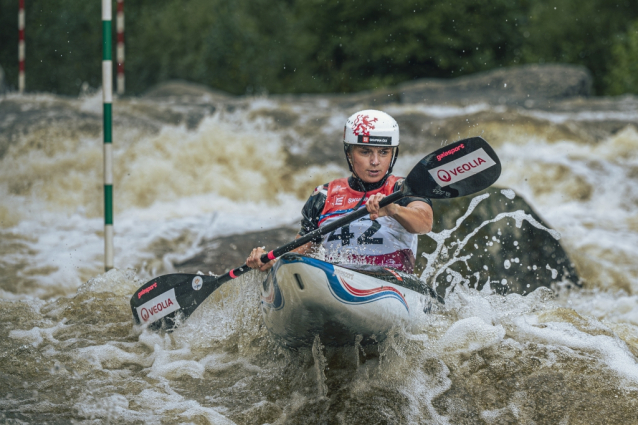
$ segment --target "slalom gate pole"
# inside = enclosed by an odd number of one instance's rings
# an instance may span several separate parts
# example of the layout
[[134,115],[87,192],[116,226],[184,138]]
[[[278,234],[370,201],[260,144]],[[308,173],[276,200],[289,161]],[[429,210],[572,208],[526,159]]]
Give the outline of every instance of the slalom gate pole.
[[102,76],[103,98],[103,126],[104,148],[104,187],[105,229],[104,233],[105,241],[105,272],[113,268],[113,196],[112,147],[112,91],[113,87],[112,44],[112,9],[111,0],[102,0],[102,31],[103,39],[102,43],[103,49]]
[[118,95],[124,94],[125,90],[124,63],[124,58],[125,54],[124,47],[124,0],[117,0],[117,11],[116,20],[117,42],[116,52],[117,68],[117,91]]
[[20,94],[24,93],[25,87],[25,41],[24,37],[25,29],[25,19],[24,4],[24,0],[19,0],[18,21],[19,36],[18,53],[19,67],[18,88]]

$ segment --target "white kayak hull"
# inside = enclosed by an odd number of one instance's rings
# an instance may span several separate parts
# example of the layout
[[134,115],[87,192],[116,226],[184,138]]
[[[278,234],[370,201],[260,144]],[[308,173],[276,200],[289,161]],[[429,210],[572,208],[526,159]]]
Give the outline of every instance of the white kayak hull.
[[[367,274],[362,273],[354,267],[333,265],[316,259],[295,254],[286,254],[277,261],[262,286],[261,310],[266,327],[281,342],[288,346],[296,347],[311,344],[317,334],[325,345],[342,345],[353,344],[358,334],[363,341],[381,340],[395,327],[411,328],[431,310],[437,298],[433,291],[425,290],[421,293],[397,284],[406,282],[409,276],[386,268],[365,265]],[[410,278],[413,286],[416,279]]]

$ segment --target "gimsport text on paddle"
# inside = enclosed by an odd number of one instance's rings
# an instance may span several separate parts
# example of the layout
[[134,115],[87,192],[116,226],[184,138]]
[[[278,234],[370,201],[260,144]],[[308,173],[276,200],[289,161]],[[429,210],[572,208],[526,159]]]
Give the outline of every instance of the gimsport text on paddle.
[[[407,196],[427,197],[433,199],[447,199],[470,195],[485,189],[492,185],[501,174],[501,164],[495,152],[485,140],[479,137],[473,137],[456,142],[436,150],[419,161],[405,179],[400,190],[382,199],[380,203],[381,208]],[[180,320],[188,318],[205,299],[224,283],[240,276],[252,269],[245,264],[219,276],[211,276],[180,273],[159,276],[142,285],[131,298],[130,303],[135,322],[145,324],[154,329],[164,329],[171,330],[177,326]],[[261,256],[261,261],[265,263],[348,224],[368,214],[364,205],[357,210]]]

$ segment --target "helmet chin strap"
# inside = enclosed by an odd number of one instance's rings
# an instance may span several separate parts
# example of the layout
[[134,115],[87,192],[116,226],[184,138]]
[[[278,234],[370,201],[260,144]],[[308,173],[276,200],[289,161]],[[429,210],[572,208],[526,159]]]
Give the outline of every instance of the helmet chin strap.
[[394,166],[398,157],[399,152],[399,148],[397,145],[394,149],[393,147],[393,156],[391,160],[390,166],[388,170],[388,175],[391,174]]
[[349,155],[349,149],[350,149],[349,145],[344,143],[344,153],[346,157],[349,168],[349,170],[353,173],[354,173],[351,161]]

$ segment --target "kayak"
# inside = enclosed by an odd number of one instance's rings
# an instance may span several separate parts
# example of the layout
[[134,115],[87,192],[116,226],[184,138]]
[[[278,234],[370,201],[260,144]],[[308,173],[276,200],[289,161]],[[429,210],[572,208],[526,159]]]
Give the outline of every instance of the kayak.
[[268,274],[262,285],[261,311],[265,325],[274,337],[285,345],[291,347],[298,347],[312,344],[317,334],[324,345],[337,346],[352,344],[359,338],[363,344],[375,341],[382,341],[393,328],[400,327],[410,330],[418,321],[431,312],[435,304],[444,302],[432,289],[414,276],[389,268],[370,265],[335,265],[313,258],[291,253],[281,256]]

